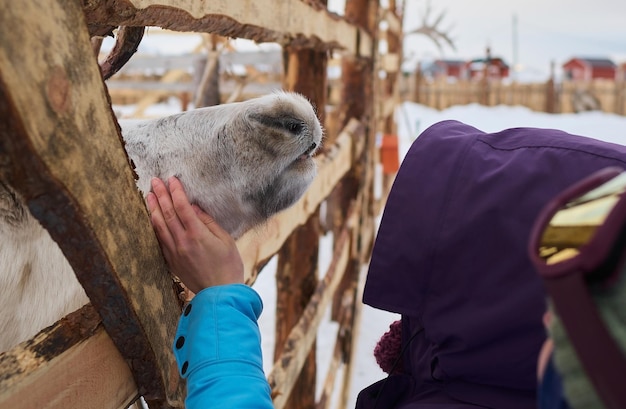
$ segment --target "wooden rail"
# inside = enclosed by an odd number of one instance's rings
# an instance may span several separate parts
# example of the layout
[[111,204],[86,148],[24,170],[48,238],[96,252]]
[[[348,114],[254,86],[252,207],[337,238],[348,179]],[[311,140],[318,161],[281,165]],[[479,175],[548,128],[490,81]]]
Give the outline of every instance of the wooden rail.
[[334,49],[342,49],[351,54],[371,56],[372,42],[370,35],[362,29],[351,24],[335,14],[329,12],[317,0],[283,0],[279,6],[272,0],[245,1],[217,0],[210,1],[178,0],[92,0],[84,3],[84,9],[88,25],[92,34],[105,33],[112,27],[123,26],[156,26],[177,31],[209,32],[228,37],[246,38],[260,42],[276,42],[282,45],[287,45],[325,50]]
[[[3,12],[0,16],[0,177],[23,195],[32,213],[59,244],[92,302],[15,348],[0,355],[0,407],[25,408],[125,408],[142,395],[151,408],[184,407],[185,385],[178,377],[171,344],[181,308],[151,227],[143,199],[135,187],[134,178],[91,47],[90,35],[100,35],[119,25],[153,25],[180,31],[210,32],[262,41],[275,41],[282,45],[285,70],[283,88],[302,93],[318,107],[326,107],[326,73],[328,50],[341,49],[344,87],[339,108],[339,133],[327,133],[323,151],[317,158],[320,173],[304,196],[292,207],[269,220],[261,232],[246,233],[237,243],[244,259],[247,283],[251,286],[268,259],[278,254],[277,353],[270,379],[276,408],[327,407],[338,369],[345,365],[341,402],[344,408],[350,382],[353,342],[360,316],[359,270],[368,259],[374,235],[373,175],[376,160],[374,134],[378,127],[373,108],[381,105],[374,90],[377,31],[378,3],[373,0],[347,0],[346,20],[327,11],[322,3],[315,0],[288,0],[278,5],[273,1],[218,0],[206,3],[188,0],[139,0],[49,1],[44,9],[37,0],[1,1]],[[335,350],[319,403],[310,384],[315,381],[315,337],[325,309],[332,308],[333,318],[340,324]],[[317,253],[320,234],[320,207],[323,202],[329,208],[327,228],[334,233],[334,257],[323,279],[317,280]],[[378,117],[387,119],[392,108],[386,107]],[[401,19],[390,17],[396,31]],[[317,109],[322,123],[325,119],[325,109]]]

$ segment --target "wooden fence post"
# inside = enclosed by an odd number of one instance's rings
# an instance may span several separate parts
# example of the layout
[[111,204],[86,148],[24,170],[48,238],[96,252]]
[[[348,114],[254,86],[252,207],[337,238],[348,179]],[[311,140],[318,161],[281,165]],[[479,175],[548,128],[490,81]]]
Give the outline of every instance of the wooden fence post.
[[[35,0],[25,0],[18,3],[3,1],[0,17],[0,174],[25,200],[31,212],[57,241],[102,320],[104,327],[133,372],[140,393],[160,404],[181,406],[184,398],[184,385],[179,379],[171,346],[180,309],[143,202],[121,140],[93,52],[80,1],[47,1],[45,8]],[[61,342],[57,349],[66,348]],[[49,354],[59,352],[50,348]]]
[[[328,211],[333,212],[335,221],[339,220],[353,202],[361,204],[357,208],[360,228],[355,231],[353,236],[354,246],[358,254],[354,254],[347,268],[346,273],[335,295],[333,303],[333,319],[340,320],[342,304],[347,297],[355,307],[350,320],[345,327],[346,331],[343,354],[346,360],[342,391],[338,408],[346,408],[351,384],[354,337],[358,336],[357,331],[360,318],[360,310],[361,299],[357,299],[361,263],[365,261],[362,256],[368,249],[363,248],[369,240],[361,240],[365,231],[371,231],[368,220],[374,221],[374,205],[373,182],[375,160],[374,156],[375,142],[373,133],[374,125],[373,105],[374,91],[373,83],[374,73],[374,59],[356,55],[342,58],[342,93],[340,113],[340,122],[343,128],[350,118],[361,119],[365,127],[363,156],[357,159],[351,172],[338,187],[334,193],[333,200],[329,201]],[[345,7],[345,18],[364,29],[376,40],[372,43],[377,44],[378,34],[377,18],[378,14],[378,0],[347,0]],[[335,227],[334,234],[336,238],[340,231]],[[371,56],[375,55],[372,49]]]
[[[387,30],[388,55],[397,56],[398,64],[396,71],[387,71],[384,83],[384,93],[382,97],[384,103],[388,99],[397,100],[399,95],[398,88],[398,79],[402,57],[402,48],[401,25],[400,28],[400,33],[394,31],[390,29]],[[395,122],[393,113],[384,118],[383,131],[384,133],[393,134],[397,133],[396,123]],[[396,0],[390,0],[389,5],[389,12],[398,17],[396,14]]]
[[[285,347],[285,343],[292,329],[296,325],[316,290],[318,279],[318,261],[320,229],[319,209],[311,215],[305,224],[297,228],[280,250],[276,275],[277,291],[276,334],[275,357],[280,356]],[[325,118],[327,67],[328,59],[326,50],[292,47],[288,45],[284,47],[283,55],[285,70],[284,90],[297,92],[309,99],[316,109],[319,120],[323,125]],[[304,366],[285,405],[286,408],[306,409],[315,407],[315,392],[316,376],[316,345],[314,341]],[[334,143],[326,139],[325,143]]]
[[418,62],[414,74],[414,86],[413,99],[412,97],[413,102],[420,104],[426,104],[423,97],[421,88],[424,81],[423,76],[421,70],[421,62]]
[[555,88],[554,75],[554,71],[555,65],[553,60],[550,66],[550,76],[547,82],[545,87],[546,91],[545,96],[546,100],[545,107],[545,112],[550,113],[556,113],[556,103]]
[[386,75],[380,87],[381,91],[375,98],[378,102],[377,125],[382,133],[383,140],[380,149],[380,161],[383,165],[382,176],[382,204],[387,195],[395,178],[399,161],[397,129],[394,112],[396,106],[399,99],[399,74],[402,62],[402,19],[403,9],[400,15],[396,14],[396,0],[390,0],[388,9],[385,13],[385,20],[389,23],[386,31],[387,49],[387,63],[382,67]]

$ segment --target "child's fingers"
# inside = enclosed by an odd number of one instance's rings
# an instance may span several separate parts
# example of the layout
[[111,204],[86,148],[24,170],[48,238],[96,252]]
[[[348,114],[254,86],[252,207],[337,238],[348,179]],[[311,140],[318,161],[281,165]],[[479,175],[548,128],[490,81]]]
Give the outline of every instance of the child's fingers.
[[165,221],[157,198],[154,193],[150,192],[147,196],[146,199],[150,213],[150,218],[158,239],[164,248],[173,248],[174,244],[174,240]]
[[159,178],[154,178],[151,182],[152,190],[156,196],[162,217],[170,234],[175,240],[184,233],[184,227],[180,220],[173,203],[170,193],[164,183]]
[[175,177],[168,178],[169,187],[174,210],[178,218],[184,229],[188,230],[197,228],[198,218],[189,201],[183,187],[181,182]]

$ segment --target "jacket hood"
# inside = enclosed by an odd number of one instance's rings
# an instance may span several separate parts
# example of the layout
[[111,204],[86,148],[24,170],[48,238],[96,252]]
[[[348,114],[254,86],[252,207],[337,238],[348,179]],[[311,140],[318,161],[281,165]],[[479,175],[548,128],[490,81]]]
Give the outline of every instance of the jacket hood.
[[[388,198],[374,246],[364,293],[364,302],[374,307],[403,314],[404,329],[413,333],[423,327],[423,331],[412,342],[404,362],[418,384],[429,385],[460,401],[491,407],[521,408],[535,407],[536,363],[539,349],[545,338],[542,316],[546,310],[545,292],[527,254],[527,246],[531,228],[540,210],[557,193],[593,172],[608,166],[626,167],[626,147],[550,129],[516,128],[494,133],[486,133],[458,121],[444,121],[430,127],[416,139],[403,161]],[[406,342],[410,334],[402,334]]]

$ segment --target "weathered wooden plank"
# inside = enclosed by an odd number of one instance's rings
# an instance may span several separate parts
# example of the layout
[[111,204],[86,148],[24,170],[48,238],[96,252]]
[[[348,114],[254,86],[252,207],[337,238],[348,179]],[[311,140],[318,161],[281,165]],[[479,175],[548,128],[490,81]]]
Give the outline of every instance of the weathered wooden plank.
[[341,317],[339,321],[340,326],[335,344],[333,348],[333,352],[321,392],[320,397],[316,405],[316,409],[326,409],[330,407],[335,382],[338,371],[343,361],[345,346],[345,333],[349,329],[345,328],[346,323],[351,321],[352,311],[355,307],[354,305],[346,305],[342,310]]
[[164,399],[166,391],[172,404],[181,404],[184,388],[178,377],[170,345],[180,310],[141,196],[138,191],[107,98],[90,43],[80,1],[47,1],[45,8],[36,0],[14,2],[2,0],[0,18],[0,175],[25,198],[31,212],[58,242],[103,320],[103,324],[133,371],[140,393],[151,399]]
[[382,13],[382,19],[387,22],[388,26],[388,31],[400,36],[402,35],[402,21],[393,11],[389,9],[385,9]]
[[[331,263],[323,280],[320,281],[311,300],[303,312],[297,325],[293,328],[284,344],[281,355],[276,358],[276,362],[268,378],[274,398],[274,405],[276,409],[281,409],[285,406],[291,390],[304,364],[317,335],[317,329],[340,281],[344,273],[349,260],[350,252],[350,235],[346,228],[337,240]],[[353,211],[348,214],[354,215]]]
[[258,268],[277,252],[290,234],[298,226],[304,224],[339,181],[350,169],[353,159],[353,136],[357,135],[361,126],[358,121],[352,120],[340,135],[335,145],[328,149],[327,153],[317,158],[319,170],[317,177],[307,191],[296,204],[270,219],[260,231],[251,231],[245,234],[236,243],[242,255],[245,267],[246,283],[254,282],[258,273]]
[[[297,227],[286,241],[278,254],[278,262],[276,274],[277,298],[276,308],[275,349],[274,356],[281,355],[285,346],[285,342],[294,326],[298,323],[300,317],[314,293],[318,279],[319,237],[321,233],[318,207],[304,225]],[[321,124],[325,122],[327,59],[327,52],[310,49],[293,48],[291,44],[284,46],[283,57],[285,69],[284,89],[302,94],[317,108],[316,113]],[[316,349],[313,345],[309,351],[304,364],[290,390],[290,395],[284,406],[291,408],[312,408],[315,404],[315,389],[310,386],[316,382],[317,364]]]
[[388,73],[397,73],[400,68],[400,56],[397,52],[390,53],[381,56],[381,68]]
[[[325,124],[325,116],[327,75],[328,53],[307,49],[294,49],[290,46],[285,48],[284,55],[285,70],[284,81],[284,89],[293,92],[299,93],[307,97],[314,107],[319,120],[321,124]],[[333,144],[334,140],[330,140],[326,143]]]
[[348,23],[338,15],[329,12],[315,1],[285,0],[278,4],[273,0],[238,1],[226,0],[201,1],[187,0],[92,0],[84,3],[84,11],[92,33],[98,33],[101,27],[120,26],[156,26],[177,31],[209,32],[229,37],[245,38],[260,42],[276,42],[282,44],[324,50],[336,48],[343,49],[352,54],[371,55],[371,38],[365,31]]
[[[354,200],[356,203],[359,225],[374,219],[373,206],[373,178],[375,150],[374,130],[376,129],[376,119],[374,113],[374,62],[363,58],[344,58],[342,66],[342,80],[345,86],[342,93],[346,107],[341,109],[347,117],[368,118],[364,126],[366,131],[362,139],[364,145],[363,154],[354,158],[355,164],[346,179],[353,179],[358,185],[358,191],[348,191],[344,193],[345,200]],[[346,274],[339,286],[334,302],[333,317],[336,317],[338,307],[345,297],[351,297],[356,307],[361,299],[357,299],[361,256],[363,249],[362,245],[361,228],[357,228],[356,236],[352,239],[358,246],[351,251],[351,259],[347,268]],[[377,19],[371,16],[378,16],[379,0],[346,0],[346,15],[350,15],[360,25],[367,28],[374,37],[378,38],[379,25]],[[346,408],[348,394],[353,367],[353,359],[348,359],[345,367],[341,398],[338,407],[342,409]],[[350,335],[346,343],[345,355],[350,356],[354,353],[354,344],[356,333]],[[361,317],[352,317],[356,319]]]
[[[398,26],[393,30],[387,31],[387,53],[382,60],[382,65],[387,72],[386,78],[383,80],[382,95],[378,95],[379,99],[386,101],[393,101],[394,105],[399,101],[399,89],[398,85],[399,73],[402,60],[402,44],[403,40],[402,25],[402,21],[390,10],[396,10],[396,0],[390,0],[389,9],[386,11],[385,16],[390,24],[395,24]],[[383,114],[383,118],[382,132],[386,134],[397,134],[397,128],[395,120],[389,111],[388,105],[386,105]],[[387,191],[389,187],[389,177],[385,176],[383,191]],[[395,19],[395,23],[390,23]]]
[[392,97],[388,97],[390,98],[383,101],[382,100],[381,118],[384,119],[392,116],[397,105],[397,101]]
[[[345,350],[344,348],[345,369],[343,373],[343,381],[339,401],[338,408],[343,409],[348,409],[347,404],[351,397],[354,366],[353,364],[357,358],[356,343],[356,339],[358,339],[362,320],[362,311],[363,305],[362,301],[366,275],[364,269],[366,265],[359,260],[354,260],[354,263],[347,267],[346,275],[351,273],[350,269],[354,267],[354,280],[353,291],[345,295],[350,298],[351,308],[351,313],[345,326],[344,340]],[[358,236],[363,238],[362,234]]]
[[[318,263],[320,228],[319,221],[319,212],[315,212],[304,225],[298,227],[289,237],[278,254],[278,262],[276,274],[276,287],[277,291],[276,304],[276,331],[274,357],[281,356],[288,346],[286,342],[290,335],[293,328],[298,324],[303,313],[316,290],[318,279]],[[315,388],[310,387],[316,383],[316,374],[317,370],[315,340],[317,332],[313,328],[307,329],[313,333],[313,343],[309,346],[301,367],[294,375],[291,387],[282,391],[290,397],[284,400],[284,407],[291,408],[312,408],[315,403]]]
[[21,344],[15,348],[0,355],[0,407],[16,409],[65,409],[69,408],[124,409],[138,396],[137,388],[128,365],[103,328],[100,317],[90,304],[69,315],[54,325],[44,330],[32,339]]

